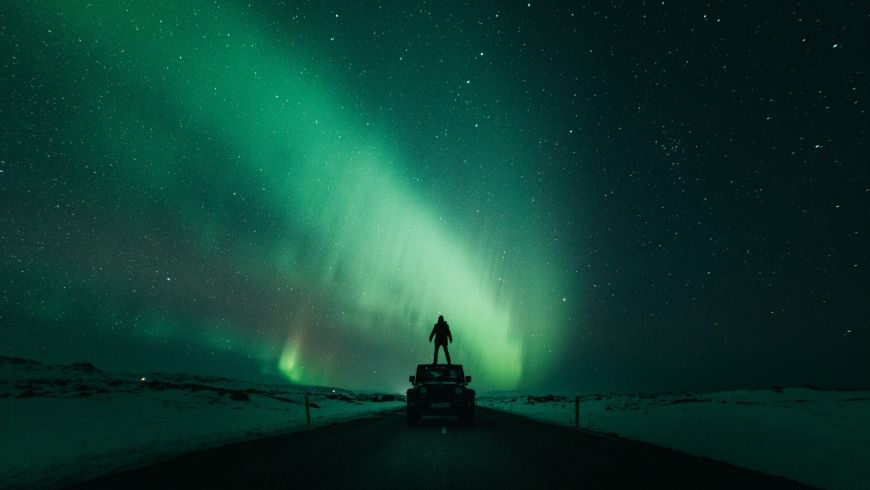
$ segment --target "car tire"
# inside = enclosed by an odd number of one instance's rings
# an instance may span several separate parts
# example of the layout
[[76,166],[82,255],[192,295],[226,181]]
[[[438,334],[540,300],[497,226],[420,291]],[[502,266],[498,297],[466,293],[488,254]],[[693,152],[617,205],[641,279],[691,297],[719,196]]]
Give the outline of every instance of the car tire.
[[473,407],[472,408],[466,409],[464,415],[463,413],[462,421],[465,425],[470,427],[474,425],[475,421],[475,411]]
[[409,427],[413,427],[417,425],[420,419],[420,417],[416,410],[409,407],[406,410],[406,414],[407,424]]

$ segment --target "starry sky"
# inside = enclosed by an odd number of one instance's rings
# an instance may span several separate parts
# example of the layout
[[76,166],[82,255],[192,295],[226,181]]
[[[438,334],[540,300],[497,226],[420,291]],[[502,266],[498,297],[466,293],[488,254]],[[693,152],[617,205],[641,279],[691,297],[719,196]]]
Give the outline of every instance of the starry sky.
[[0,11],[0,353],[50,362],[89,361],[107,370],[175,371],[360,389],[403,390],[416,363],[431,362],[428,333],[440,313],[449,321],[455,340],[449,349],[480,390],[658,391],[808,384],[829,387],[870,387],[870,167],[867,160],[869,11],[861,2],[561,2],[125,0],[81,2],[35,0],[8,3]]

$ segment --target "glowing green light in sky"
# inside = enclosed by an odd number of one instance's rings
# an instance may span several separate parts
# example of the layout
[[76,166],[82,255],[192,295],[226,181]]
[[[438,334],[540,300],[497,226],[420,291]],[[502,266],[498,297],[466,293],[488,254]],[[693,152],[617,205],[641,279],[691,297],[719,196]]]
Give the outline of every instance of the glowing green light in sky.
[[[110,129],[95,130],[89,143],[127,157],[117,162],[129,183],[164,192],[202,250],[211,250],[240,223],[226,217],[249,216],[233,207],[251,207],[270,230],[265,236],[242,237],[221,260],[235,264],[251,277],[280,277],[285,285],[269,323],[287,333],[280,355],[258,347],[255,357],[274,363],[293,382],[352,385],[393,383],[379,377],[411,370],[417,362],[430,362],[432,346],[425,340],[439,312],[453,325],[455,340],[450,352],[480,384],[492,389],[512,389],[525,378],[544,375],[549,362],[540,356],[544,348],[557,357],[564,320],[558,311],[557,277],[548,258],[553,254],[537,238],[539,231],[514,188],[506,190],[503,202],[509,216],[482,227],[454,218],[443,203],[427,202],[407,170],[414,166],[379,133],[391,121],[366,121],[352,111],[347,88],[318,68],[317,50],[286,46],[267,33],[268,25],[251,14],[208,2],[97,2],[45,2],[32,13],[66,40],[99,40],[78,51],[78,63],[89,63],[95,57],[110,61],[105,69],[122,87],[139,89],[141,97],[91,83],[78,88],[82,97],[115,106]],[[222,161],[185,160],[182,139],[188,130],[207,134],[229,157]],[[156,112],[171,112],[172,123],[155,123]],[[361,366],[382,366],[386,375],[361,371]],[[527,232],[501,232],[509,225]]]

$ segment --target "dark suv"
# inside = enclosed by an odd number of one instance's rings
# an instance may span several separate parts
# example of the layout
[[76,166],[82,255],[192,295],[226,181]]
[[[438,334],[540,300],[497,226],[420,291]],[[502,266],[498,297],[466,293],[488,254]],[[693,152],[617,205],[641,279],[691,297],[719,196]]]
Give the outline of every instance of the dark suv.
[[410,376],[409,380],[414,386],[407,390],[407,422],[409,426],[414,426],[419,422],[421,415],[437,415],[456,416],[467,425],[473,425],[475,413],[475,391],[466,386],[471,380],[471,376],[465,376],[462,365],[428,364],[421,364],[417,366],[416,376]]

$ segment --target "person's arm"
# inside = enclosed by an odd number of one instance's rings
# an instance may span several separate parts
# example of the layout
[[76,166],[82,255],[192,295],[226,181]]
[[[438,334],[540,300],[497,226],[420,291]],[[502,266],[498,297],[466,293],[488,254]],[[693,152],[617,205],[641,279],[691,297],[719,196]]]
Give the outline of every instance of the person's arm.
[[436,328],[438,327],[433,327],[432,331],[431,332],[429,337],[429,341],[432,342],[432,340],[436,332]]
[[445,326],[446,332],[447,332],[447,336],[450,342],[451,344],[453,340],[452,338],[452,335],[450,331],[449,326]]

